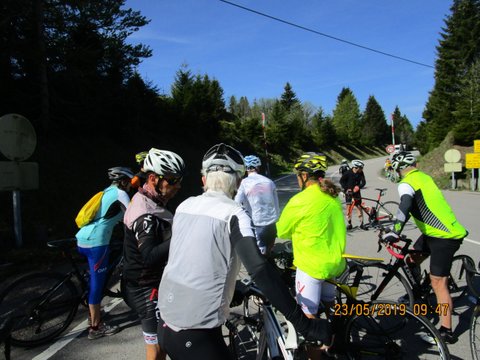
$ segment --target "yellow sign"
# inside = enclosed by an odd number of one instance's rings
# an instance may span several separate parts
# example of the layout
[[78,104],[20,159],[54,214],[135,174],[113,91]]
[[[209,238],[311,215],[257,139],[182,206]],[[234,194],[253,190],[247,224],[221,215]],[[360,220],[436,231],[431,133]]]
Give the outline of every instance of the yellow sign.
[[480,168],[480,152],[478,153],[468,153],[464,156],[466,156],[466,167],[467,169],[471,169]]
[[474,152],[476,153],[480,153],[480,140],[474,140]]

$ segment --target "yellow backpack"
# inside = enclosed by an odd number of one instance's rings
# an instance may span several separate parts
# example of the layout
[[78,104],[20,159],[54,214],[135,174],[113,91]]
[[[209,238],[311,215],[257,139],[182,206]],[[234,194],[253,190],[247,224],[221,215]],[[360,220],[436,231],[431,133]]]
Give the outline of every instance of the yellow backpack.
[[77,215],[75,219],[76,225],[80,228],[90,223],[94,218],[100,207],[104,191],[100,191],[91,198],[81,209]]

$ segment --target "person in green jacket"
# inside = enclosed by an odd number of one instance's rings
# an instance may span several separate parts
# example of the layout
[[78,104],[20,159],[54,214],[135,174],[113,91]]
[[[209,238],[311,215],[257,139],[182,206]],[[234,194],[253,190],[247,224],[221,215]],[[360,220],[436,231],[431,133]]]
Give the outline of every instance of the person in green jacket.
[[443,304],[446,309],[440,316],[440,334],[446,342],[453,343],[457,340],[452,331],[452,301],[448,287],[448,277],[450,273],[453,257],[468,233],[466,229],[457,220],[454,213],[441,192],[431,177],[416,168],[416,157],[410,152],[402,151],[394,155],[392,161],[392,168],[399,173],[402,179],[398,187],[400,203],[393,231],[387,233],[383,236],[385,241],[394,242],[399,241],[399,235],[411,215],[422,234],[414,244],[414,248],[425,253],[425,256],[416,256],[411,266],[414,276],[419,277],[421,272],[418,265],[430,254],[430,275],[431,285],[435,293],[438,304]]
[[[307,317],[315,318],[318,312],[320,301],[324,302],[326,310],[330,308],[335,298],[336,286],[325,281],[339,276],[344,270],[346,266],[345,260],[342,256],[345,250],[346,242],[346,227],[341,204],[338,198],[340,190],[330,181],[325,179],[325,172],[328,168],[325,154],[309,152],[302,155],[295,164],[294,169],[297,174],[298,185],[303,190],[291,198],[283,210],[276,225],[278,238],[292,240],[294,263],[297,269],[295,282],[297,299]],[[320,357],[319,348],[311,350],[312,359]]]

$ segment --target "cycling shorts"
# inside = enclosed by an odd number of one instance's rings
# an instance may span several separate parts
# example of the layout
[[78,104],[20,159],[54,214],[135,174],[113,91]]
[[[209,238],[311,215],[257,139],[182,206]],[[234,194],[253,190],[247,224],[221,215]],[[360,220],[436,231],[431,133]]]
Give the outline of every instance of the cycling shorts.
[[179,360],[198,359],[221,360],[231,360],[233,359],[223,338],[221,326],[211,329],[189,329],[176,332],[169,328],[160,317],[158,327],[158,336],[160,347],[168,354],[170,358]]
[[87,258],[90,272],[90,279],[88,299],[88,303],[93,305],[96,304],[100,304],[103,296],[103,292],[108,271],[109,253],[109,245],[93,247],[90,248],[78,247],[78,251]]
[[141,321],[141,326],[143,331],[144,339],[146,344],[158,344],[157,336],[158,312],[157,306],[158,296],[158,289],[155,287],[144,287],[134,286],[128,283],[125,285],[125,301],[137,314]]
[[352,200],[356,202],[356,204],[354,205],[360,206],[361,202],[361,192],[359,191],[354,193],[353,192],[349,193],[345,192],[345,196],[346,204],[348,205],[352,204]]
[[276,228],[276,223],[274,223],[264,226],[255,226],[257,242],[257,244],[261,252],[261,253],[265,255],[267,250],[270,250],[273,246],[277,235]]
[[305,314],[316,315],[318,312],[319,306],[321,301],[328,302],[333,302],[336,295],[336,286],[324,280],[314,278],[297,268],[295,282],[297,302],[302,308]]
[[422,251],[430,255],[430,274],[435,276],[444,277],[449,276],[452,264],[453,257],[455,253],[459,248],[462,243],[463,239],[446,239],[431,237],[432,236],[421,235],[415,243],[414,245],[414,249]]

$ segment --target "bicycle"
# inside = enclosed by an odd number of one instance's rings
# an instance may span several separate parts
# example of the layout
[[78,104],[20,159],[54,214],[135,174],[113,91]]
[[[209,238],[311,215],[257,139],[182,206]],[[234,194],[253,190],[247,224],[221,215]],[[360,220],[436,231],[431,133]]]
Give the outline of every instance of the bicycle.
[[[468,285],[469,290],[472,296],[471,300],[474,304],[474,306],[470,320],[469,325],[469,335],[471,354],[473,360],[480,360],[480,292],[476,288],[475,284],[475,280],[479,280],[480,273],[475,267],[467,266],[466,270],[471,276]],[[480,262],[479,267],[480,269]]]
[[[332,310],[335,339],[331,349],[334,354],[343,355],[350,359],[370,358],[375,359],[439,359],[449,359],[450,355],[446,346],[437,331],[427,318],[419,316],[404,304],[396,304],[392,302],[366,302],[356,299],[355,294],[362,276],[357,276],[352,285],[335,281],[329,281],[336,286],[338,291],[337,300]],[[246,327],[257,345],[256,359],[272,359],[276,358],[291,359],[301,359],[308,345],[285,318],[275,310],[255,285],[247,280],[243,285],[247,288],[244,294],[244,314],[238,316]],[[427,344],[426,339],[430,340],[432,344]]]
[[[38,272],[25,275],[17,279],[4,289],[0,295],[0,302],[1,308],[0,317],[5,316],[6,312],[16,309],[13,319],[13,327],[11,331],[11,345],[23,347],[32,347],[47,343],[62,333],[72,322],[78,309],[79,303],[88,308],[89,272],[82,270],[73,256],[72,251],[76,246],[76,238],[67,239],[51,241],[46,244],[50,247],[60,250],[69,261],[71,269],[68,273],[52,272]],[[121,255],[114,260],[113,258],[108,270],[107,279],[112,279],[117,272],[121,271]],[[113,292],[106,289],[105,294],[111,297],[122,297],[122,285],[119,291]]]
[[[395,301],[401,300],[414,309],[426,314],[432,312],[420,304],[433,306],[436,299],[431,288],[429,275],[425,269],[422,277],[415,276],[410,265],[412,256],[426,254],[423,252],[409,247],[413,241],[404,235],[400,235],[400,242],[391,244],[382,239],[385,229],[380,227],[378,237],[379,251],[384,246],[392,257],[388,264],[382,263],[369,264],[355,269],[350,269],[350,273],[341,280],[348,282],[352,275],[361,272],[362,280],[357,296],[365,300],[373,301],[381,299]],[[474,267],[474,261],[469,255],[457,255],[453,257],[452,266],[448,280],[448,287],[454,304],[459,301],[468,290],[472,275],[466,269]],[[401,268],[404,275],[399,272]]]
[[[351,204],[347,205],[347,216],[351,216],[354,208],[358,206],[364,214],[368,220],[368,224],[365,224],[366,228],[381,226],[387,226],[392,225],[395,221],[395,216],[400,203],[392,201],[381,202],[382,196],[386,195],[387,188],[376,188],[378,195],[376,199],[364,197],[357,199],[353,198]],[[372,206],[367,206],[364,201],[373,202]]]

